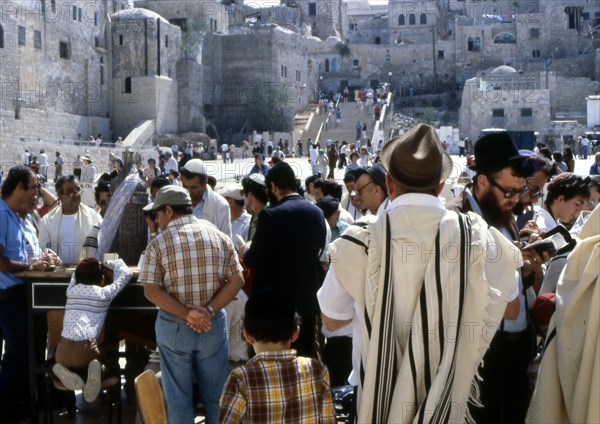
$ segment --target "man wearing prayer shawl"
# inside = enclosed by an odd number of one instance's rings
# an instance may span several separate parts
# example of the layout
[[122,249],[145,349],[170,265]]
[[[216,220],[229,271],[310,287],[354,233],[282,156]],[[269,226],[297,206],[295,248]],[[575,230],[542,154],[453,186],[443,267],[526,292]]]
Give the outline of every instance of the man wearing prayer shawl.
[[325,326],[332,332],[345,325],[353,325],[353,370],[349,382],[358,386],[358,422],[386,423],[431,422],[464,422],[468,417],[468,400],[478,397],[471,387],[479,364],[504,314],[508,302],[518,297],[513,276],[522,259],[518,250],[496,230],[488,227],[484,220],[475,214],[462,214],[446,210],[437,196],[452,169],[452,163],[433,128],[422,123],[405,134],[386,143],[381,153],[382,163],[388,173],[386,180],[390,202],[383,214],[348,228],[334,244],[330,269],[318,296]]
[[596,423],[600,422],[600,328],[600,311],[598,307],[600,296],[600,208],[596,207],[579,234],[577,247],[568,255],[567,264],[560,277],[556,292],[556,310],[550,322],[545,350],[532,400],[529,407],[526,423]]

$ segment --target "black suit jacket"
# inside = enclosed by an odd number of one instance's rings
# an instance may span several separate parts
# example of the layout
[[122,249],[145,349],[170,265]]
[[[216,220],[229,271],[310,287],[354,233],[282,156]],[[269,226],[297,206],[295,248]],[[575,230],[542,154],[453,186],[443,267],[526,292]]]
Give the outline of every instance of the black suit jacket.
[[258,217],[256,231],[249,249],[244,256],[245,265],[256,270],[253,286],[253,293],[270,288],[280,290],[292,298],[300,314],[313,314],[319,312],[316,292],[320,286],[323,273],[318,257],[326,242],[326,225],[322,211],[299,195],[293,194],[284,198],[277,205],[262,210]]

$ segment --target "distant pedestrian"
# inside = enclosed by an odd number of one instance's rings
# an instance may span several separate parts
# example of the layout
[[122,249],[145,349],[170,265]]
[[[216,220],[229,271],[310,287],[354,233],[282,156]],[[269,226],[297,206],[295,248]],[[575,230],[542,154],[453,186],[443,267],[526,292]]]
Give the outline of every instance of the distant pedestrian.
[[62,177],[62,170],[64,162],[64,160],[59,151],[58,153],[58,150],[55,154],[56,157],[55,162],[55,175],[54,182],[58,181],[59,178]]
[[360,140],[361,138],[362,125],[360,121],[358,121],[356,125],[356,140]]

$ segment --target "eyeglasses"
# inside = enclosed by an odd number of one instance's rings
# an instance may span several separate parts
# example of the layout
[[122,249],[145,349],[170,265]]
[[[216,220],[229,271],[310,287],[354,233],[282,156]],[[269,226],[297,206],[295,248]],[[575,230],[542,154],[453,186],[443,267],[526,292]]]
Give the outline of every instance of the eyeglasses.
[[543,189],[542,189],[528,185],[526,185],[521,194],[522,195],[529,193],[527,192],[531,193],[529,194],[531,198],[542,197],[543,195]]
[[370,182],[364,185],[360,188],[356,188],[356,187],[351,191],[350,196],[355,197],[353,196],[360,195],[361,195],[361,191],[369,185],[374,183],[374,181],[370,181]]
[[492,186],[493,186],[502,192],[505,199],[509,199],[517,195],[520,195],[524,194],[527,190],[527,186],[517,189],[510,189],[510,190],[503,187],[494,180],[493,178],[489,177],[488,180]]

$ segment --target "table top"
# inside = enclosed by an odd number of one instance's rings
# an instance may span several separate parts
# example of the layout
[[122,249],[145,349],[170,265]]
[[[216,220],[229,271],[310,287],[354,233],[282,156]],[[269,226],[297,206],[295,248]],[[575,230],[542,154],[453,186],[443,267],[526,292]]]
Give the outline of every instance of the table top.
[[[37,280],[60,279],[70,279],[76,267],[74,266],[59,266],[53,271],[26,271],[15,273],[16,277],[31,280]],[[139,268],[136,266],[129,266],[133,273],[133,278],[137,278],[139,274]]]

